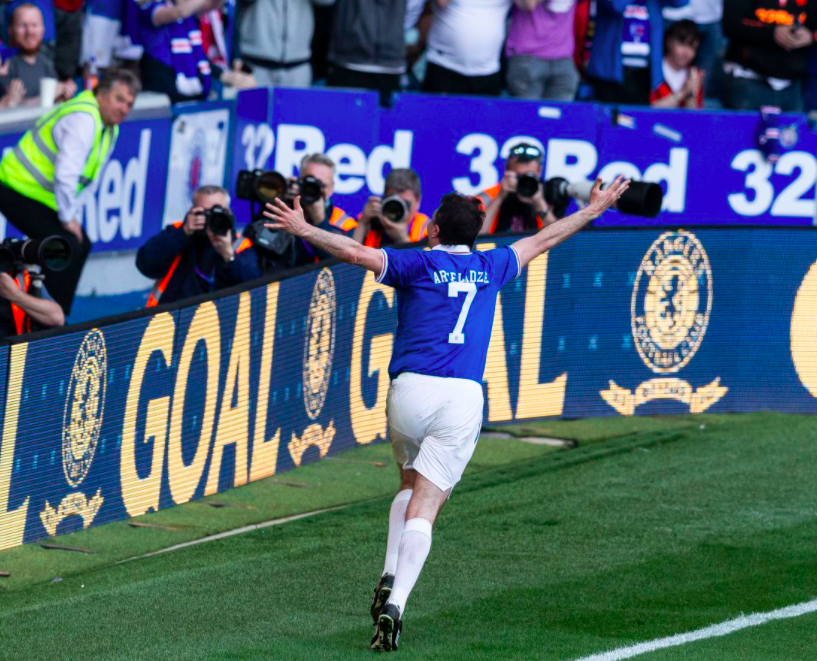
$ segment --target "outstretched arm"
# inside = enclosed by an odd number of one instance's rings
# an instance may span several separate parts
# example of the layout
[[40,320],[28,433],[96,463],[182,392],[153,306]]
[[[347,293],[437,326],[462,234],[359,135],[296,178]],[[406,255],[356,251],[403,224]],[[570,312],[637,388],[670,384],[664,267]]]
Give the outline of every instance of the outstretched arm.
[[619,177],[605,190],[601,189],[602,182],[600,178],[596,180],[595,184],[590,196],[589,204],[583,209],[557,222],[548,225],[537,233],[519,240],[512,245],[520,260],[520,268],[524,268],[532,260],[570,237],[613,205],[628,188],[630,181]]
[[291,209],[279,199],[267,204],[263,215],[272,222],[264,224],[268,229],[284,231],[307,241],[316,247],[347,263],[360,266],[379,275],[383,268],[383,255],[380,250],[362,245],[351,238],[338,234],[325,231],[313,226],[305,220],[300,202],[300,195],[294,199],[294,209]]

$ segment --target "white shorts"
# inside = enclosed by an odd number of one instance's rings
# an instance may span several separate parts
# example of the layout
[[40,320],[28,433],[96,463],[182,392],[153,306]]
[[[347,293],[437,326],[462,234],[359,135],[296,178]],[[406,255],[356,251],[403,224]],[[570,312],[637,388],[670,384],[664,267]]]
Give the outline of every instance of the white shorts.
[[389,433],[395,459],[403,468],[415,470],[443,491],[450,489],[459,481],[465,468],[473,453],[481,430],[484,404],[482,386],[474,381],[467,379],[437,377],[403,372],[390,385],[387,402]]

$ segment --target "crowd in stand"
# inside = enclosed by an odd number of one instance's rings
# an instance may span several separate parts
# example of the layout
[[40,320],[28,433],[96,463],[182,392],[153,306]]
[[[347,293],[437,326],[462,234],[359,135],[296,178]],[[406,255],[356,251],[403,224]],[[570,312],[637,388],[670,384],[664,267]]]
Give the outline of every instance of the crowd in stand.
[[139,73],[144,90],[167,94],[173,102],[204,99],[219,95],[226,88],[324,85],[377,90],[385,104],[395,90],[421,90],[430,93],[496,95],[556,101],[588,100],[669,108],[719,107],[750,110],[772,105],[784,110],[817,110],[817,0],[6,0],[0,13],[0,108],[53,103],[73,96],[79,87],[91,88],[101,72],[115,64]]

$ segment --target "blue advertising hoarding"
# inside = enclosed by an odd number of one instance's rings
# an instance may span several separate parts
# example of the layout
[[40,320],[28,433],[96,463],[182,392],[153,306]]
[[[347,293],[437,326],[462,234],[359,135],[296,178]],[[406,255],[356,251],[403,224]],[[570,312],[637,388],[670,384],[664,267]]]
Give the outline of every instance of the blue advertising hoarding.
[[[164,508],[262,478],[364,444],[386,440],[385,401],[389,383],[387,372],[396,326],[395,292],[358,268],[337,264],[184,307],[158,308],[155,313],[0,349],[0,372],[3,430],[0,443],[0,549]],[[494,424],[546,417],[758,411],[817,413],[817,247],[798,229],[609,230],[583,232],[534,262],[500,294],[484,378],[486,423]],[[481,242],[479,249],[490,249],[497,242]]]

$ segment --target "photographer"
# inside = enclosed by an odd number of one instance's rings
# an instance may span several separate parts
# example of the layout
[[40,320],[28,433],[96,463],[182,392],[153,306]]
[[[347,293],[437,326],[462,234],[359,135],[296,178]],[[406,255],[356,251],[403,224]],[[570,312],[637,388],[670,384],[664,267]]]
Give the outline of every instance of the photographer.
[[14,276],[6,272],[0,272],[0,338],[4,338],[19,335],[46,328],[58,327],[65,325],[65,319],[63,311],[59,304],[49,298],[44,298],[37,295],[33,295],[32,278],[28,270],[24,268]]
[[512,148],[506,161],[504,177],[500,183],[484,191],[478,196],[485,209],[485,219],[481,234],[491,234],[507,232],[534,232],[557,220],[544,198],[544,188],[541,180],[543,168],[543,154],[540,148],[528,143],[519,143]]
[[[301,162],[298,180],[291,180],[286,197],[289,202],[299,195],[306,219],[312,225],[325,230],[351,236],[358,222],[351,217],[342,209],[334,204],[331,198],[334,191],[335,165],[333,160],[324,154],[315,153],[304,157]],[[317,262],[329,258],[328,254],[299,239],[295,243],[295,266]]]
[[354,240],[367,246],[375,248],[388,245],[419,241],[427,236],[427,228],[430,218],[418,211],[422,197],[420,179],[412,169],[393,169],[386,178],[385,184],[384,199],[377,196],[371,196],[358,218],[359,223],[354,232]]
[[252,280],[262,275],[257,256],[248,238],[236,243],[234,219],[229,209],[230,199],[226,190],[219,186],[202,186],[193,194],[193,205],[184,220],[165,228],[139,249],[136,260],[137,269],[147,277],[156,279],[156,284],[148,300],[147,307],[200,295]]

